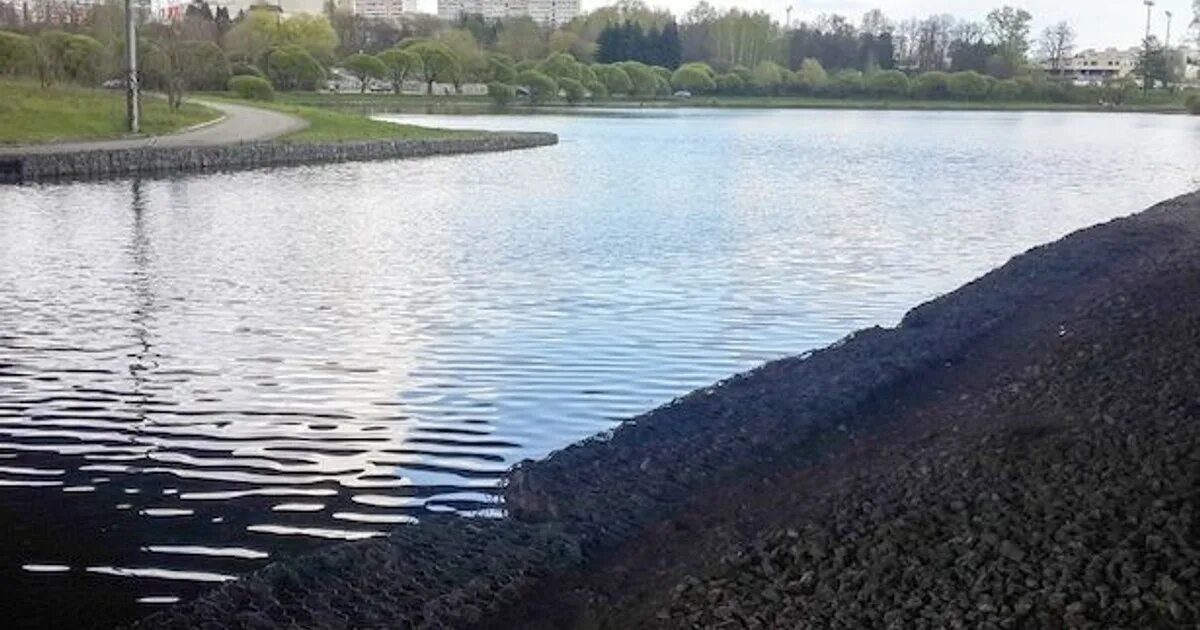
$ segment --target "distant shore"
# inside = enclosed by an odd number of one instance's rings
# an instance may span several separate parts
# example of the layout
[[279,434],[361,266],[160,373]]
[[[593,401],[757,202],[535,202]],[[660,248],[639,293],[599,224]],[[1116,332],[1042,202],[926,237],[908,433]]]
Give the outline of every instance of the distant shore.
[[138,627],[163,628],[295,623],[312,628],[398,626],[474,628],[775,627],[914,627],[964,624],[968,627],[1193,627],[1200,618],[1200,540],[1196,539],[1200,472],[1200,248],[1200,194],[1193,194],[1038,248],[956,291],[912,310],[897,328],[864,330],[825,350],[761,366],[626,422],[613,433],[569,447],[541,461],[523,463],[506,476],[507,520],[474,520],[432,515],[383,539],[336,545],[313,555],[274,563],[262,571],[147,619]]
[[1120,106],[1070,103],[1006,101],[971,101],[855,98],[841,99],[793,96],[763,97],[697,95],[687,99],[664,97],[648,99],[606,99],[570,104],[564,101],[551,101],[540,104],[517,102],[501,107],[496,105],[487,97],[454,95],[433,97],[406,95],[296,92],[278,94],[281,102],[314,107],[337,108],[355,108],[379,111],[469,113],[520,113],[575,108],[625,109],[629,108],[660,109],[687,108],[881,110],[918,111],[1030,111],[1187,114],[1184,98],[1128,103]]

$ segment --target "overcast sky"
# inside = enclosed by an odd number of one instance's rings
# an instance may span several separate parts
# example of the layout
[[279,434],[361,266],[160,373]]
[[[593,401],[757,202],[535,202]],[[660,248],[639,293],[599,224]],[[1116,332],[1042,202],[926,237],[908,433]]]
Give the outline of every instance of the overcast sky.
[[[1006,3],[1027,9],[1035,18],[1035,32],[1040,32],[1045,26],[1063,20],[1069,21],[1077,30],[1079,47],[1127,47],[1139,44],[1145,30],[1145,8],[1141,0],[710,0],[711,4],[722,8],[733,7],[770,12],[783,22],[785,6],[793,5],[792,21],[813,18],[822,13],[837,13],[853,17],[856,23],[861,15],[872,8],[879,8],[894,20],[948,13],[958,17],[982,20],[990,9]],[[1172,30],[1172,41],[1178,43],[1192,19],[1191,0],[1158,0],[1154,13],[1154,28],[1161,40],[1166,28],[1165,10],[1171,10],[1175,15]],[[695,5],[698,0],[646,0],[652,6],[668,8],[679,15]],[[611,4],[613,0],[582,0],[585,11]],[[436,0],[419,0],[422,10],[436,12]]]

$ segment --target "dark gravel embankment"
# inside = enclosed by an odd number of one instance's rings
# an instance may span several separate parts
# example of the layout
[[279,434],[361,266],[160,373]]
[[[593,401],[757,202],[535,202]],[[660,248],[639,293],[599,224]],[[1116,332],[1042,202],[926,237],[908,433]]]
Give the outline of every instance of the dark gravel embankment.
[[957,291],[914,309],[896,329],[867,329],[825,350],[763,366],[633,419],[613,432],[513,470],[504,494],[512,519],[486,524],[437,519],[397,530],[391,539],[338,546],[310,557],[286,561],[142,623],[142,627],[436,627],[567,628],[696,627],[929,628],[1197,627],[1197,425],[1200,403],[1200,196],[1187,196],[1030,252]]
[[[1076,275],[1049,275],[1009,312],[955,356],[863,404],[843,421],[850,436],[813,466],[780,461],[696,492],[670,514],[520,606],[498,625],[533,628],[1200,628],[1200,279],[1200,199],[1192,195],[1135,217],[1089,230],[1020,258],[977,284],[1023,282],[1013,271],[1039,261]],[[938,302],[954,302],[973,287]]]

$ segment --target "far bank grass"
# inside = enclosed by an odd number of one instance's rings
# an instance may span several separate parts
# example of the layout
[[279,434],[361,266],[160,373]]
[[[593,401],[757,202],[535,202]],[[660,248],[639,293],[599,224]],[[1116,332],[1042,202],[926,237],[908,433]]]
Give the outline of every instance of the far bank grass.
[[[103,90],[61,85],[43,89],[37,82],[0,80],[0,144],[33,144],[65,141],[111,139],[126,136],[124,91],[116,90]],[[178,111],[171,111],[165,100],[150,96],[142,98],[142,133],[152,135],[172,133],[220,117],[219,112],[197,104],[186,104]]]
[[[650,99],[622,98],[608,98],[580,103],[578,107],[621,108],[693,108],[704,107],[727,108],[901,110],[936,111],[1060,111],[1184,113],[1186,109],[1183,98],[1155,96],[1145,101],[1130,102],[1118,107],[1103,106],[1096,104],[1014,101],[970,101],[856,98],[820,98],[797,96],[763,97],[746,96],[698,96],[688,99],[658,97]],[[441,109],[467,111],[515,111],[568,106],[565,101],[552,101],[537,105],[519,102],[500,108],[493,104],[489,98],[474,96],[425,96],[382,94],[341,94],[297,92],[277,94],[278,102],[311,107],[384,111],[428,111]]]
[[478,136],[487,132],[449,130],[383,122],[368,118],[365,114],[301,105],[286,101],[270,102],[242,100],[227,94],[205,94],[202,98],[207,98],[286,113],[301,118],[310,124],[307,128],[284,136],[281,140],[286,142],[309,143],[330,143],[364,141],[441,139]]

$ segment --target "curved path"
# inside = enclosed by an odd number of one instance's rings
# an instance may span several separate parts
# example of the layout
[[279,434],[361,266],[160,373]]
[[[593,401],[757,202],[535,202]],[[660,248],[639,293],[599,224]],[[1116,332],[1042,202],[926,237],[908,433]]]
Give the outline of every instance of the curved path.
[[244,105],[198,99],[193,102],[218,110],[225,115],[221,118],[175,134],[105,140],[25,145],[13,147],[0,147],[0,156],[5,155],[60,153],[72,153],[96,150],[128,149],[146,147],[184,147],[207,146],[270,140],[304,128],[309,124],[300,118],[282,113]]

